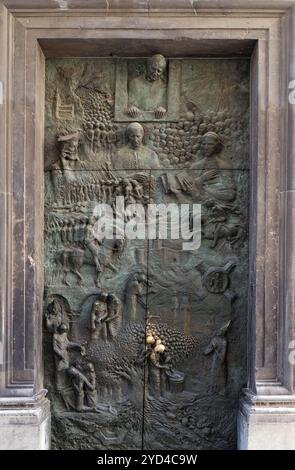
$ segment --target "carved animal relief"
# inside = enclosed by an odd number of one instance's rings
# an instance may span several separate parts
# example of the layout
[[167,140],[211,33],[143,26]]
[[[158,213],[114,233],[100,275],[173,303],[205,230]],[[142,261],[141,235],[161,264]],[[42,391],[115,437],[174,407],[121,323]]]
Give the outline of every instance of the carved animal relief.
[[[249,61],[242,59],[169,59],[158,54],[145,59],[48,59],[46,69],[45,210],[45,263],[44,346],[46,386],[52,405],[53,449],[232,449],[236,447],[236,419],[239,394],[246,381],[246,330],[248,273],[249,89]],[[185,250],[181,239],[160,233],[153,239],[127,237],[123,224],[131,223],[138,206],[147,211],[152,203],[179,208],[184,204],[201,204],[201,246],[197,249]],[[118,208],[118,199],[124,203],[120,227],[112,238],[96,234],[101,215],[97,208],[99,203],[109,208],[110,219]],[[194,225],[194,215],[190,212],[187,217],[190,228]]]

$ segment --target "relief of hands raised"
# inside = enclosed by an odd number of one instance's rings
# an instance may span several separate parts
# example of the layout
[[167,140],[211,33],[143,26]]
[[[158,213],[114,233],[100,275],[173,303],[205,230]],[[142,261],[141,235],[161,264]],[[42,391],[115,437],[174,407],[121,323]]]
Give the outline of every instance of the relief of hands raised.
[[140,110],[135,106],[131,106],[127,111],[127,113],[130,117],[135,118],[140,114]]
[[157,107],[159,108],[155,109],[154,114],[155,112],[155,117],[158,119],[160,119],[164,117],[167,111],[166,110],[164,107]]

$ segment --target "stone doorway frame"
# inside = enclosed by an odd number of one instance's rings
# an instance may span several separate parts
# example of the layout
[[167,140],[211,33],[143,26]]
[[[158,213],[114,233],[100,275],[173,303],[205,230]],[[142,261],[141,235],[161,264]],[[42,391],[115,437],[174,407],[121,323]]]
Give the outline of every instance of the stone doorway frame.
[[294,338],[295,274],[295,107],[288,100],[290,82],[295,80],[295,0],[171,0],[167,9],[161,0],[66,1],[52,0],[4,0],[0,5],[0,138],[1,145],[0,198],[0,267],[0,287],[1,299],[0,324],[0,449],[46,449],[50,445],[50,411],[43,387],[42,341],[43,291],[43,145],[44,123],[44,71],[45,57],[145,55],[160,49],[166,56],[225,57],[251,56],[251,187],[250,210],[250,260],[248,346],[248,384],[242,393],[238,423],[238,445],[239,449],[295,448],[295,390],[294,367],[289,363],[290,343]]

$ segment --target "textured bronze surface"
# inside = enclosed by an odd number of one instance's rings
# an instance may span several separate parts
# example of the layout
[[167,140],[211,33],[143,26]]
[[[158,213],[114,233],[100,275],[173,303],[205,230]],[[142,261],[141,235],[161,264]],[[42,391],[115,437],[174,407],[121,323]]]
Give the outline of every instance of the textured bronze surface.
[[[45,294],[44,344],[46,385],[52,402],[53,424],[53,447],[65,449],[232,449],[236,447],[236,418],[239,394],[246,381],[246,336],[248,275],[249,61],[233,59],[167,59],[154,76],[148,74],[152,58],[142,59],[68,59],[48,60],[46,69],[45,198]],[[95,240],[91,231],[96,220],[93,211],[98,201],[114,205],[116,196],[124,196],[126,204],[171,203],[198,203],[202,205],[202,244],[197,251],[183,251],[181,240]],[[155,94],[154,106],[150,98],[158,83],[163,91]]]

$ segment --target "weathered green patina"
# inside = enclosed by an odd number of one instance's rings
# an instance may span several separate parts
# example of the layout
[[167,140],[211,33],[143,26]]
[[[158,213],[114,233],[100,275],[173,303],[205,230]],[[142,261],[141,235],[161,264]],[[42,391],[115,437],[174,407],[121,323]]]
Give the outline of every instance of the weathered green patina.
[[[231,449],[236,448],[236,418],[239,394],[246,381],[246,336],[248,268],[249,94],[249,61],[238,59],[166,59],[159,55],[146,59],[70,59],[48,60],[46,68],[45,199],[45,297],[44,345],[46,386],[52,403],[53,447],[61,449]],[[132,240],[118,238],[97,240],[92,232],[97,219],[94,208],[100,202],[115,207],[117,196],[124,196],[125,204],[201,204],[202,210],[202,241],[199,250],[184,251],[181,239]]]

